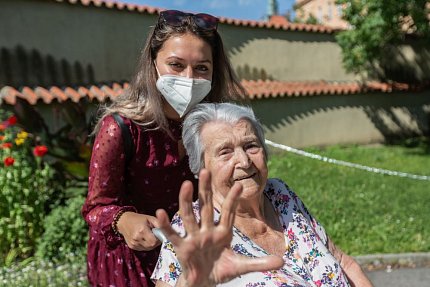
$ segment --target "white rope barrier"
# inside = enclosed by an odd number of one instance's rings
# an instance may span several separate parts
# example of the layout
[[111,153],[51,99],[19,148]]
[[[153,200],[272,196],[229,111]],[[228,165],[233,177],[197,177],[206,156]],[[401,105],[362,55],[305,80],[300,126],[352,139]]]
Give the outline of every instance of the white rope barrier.
[[297,149],[284,145],[278,144],[266,139],[265,141],[267,145],[282,149],[296,154],[325,162],[331,163],[339,165],[363,170],[376,173],[389,175],[403,177],[420,180],[425,180],[430,181],[430,176],[418,175],[407,173],[389,170],[372,167],[367,166],[330,158],[316,154],[311,153]]

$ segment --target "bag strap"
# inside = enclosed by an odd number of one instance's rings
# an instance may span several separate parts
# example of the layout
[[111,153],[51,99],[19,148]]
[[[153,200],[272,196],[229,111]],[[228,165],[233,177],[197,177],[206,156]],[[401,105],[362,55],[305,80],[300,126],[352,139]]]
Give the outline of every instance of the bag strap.
[[131,133],[128,127],[124,122],[123,118],[117,113],[113,113],[112,115],[115,121],[118,125],[120,127],[123,141],[124,145],[124,149],[126,160],[126,165],[127,167],[133,157],[134,151],[134,146]]

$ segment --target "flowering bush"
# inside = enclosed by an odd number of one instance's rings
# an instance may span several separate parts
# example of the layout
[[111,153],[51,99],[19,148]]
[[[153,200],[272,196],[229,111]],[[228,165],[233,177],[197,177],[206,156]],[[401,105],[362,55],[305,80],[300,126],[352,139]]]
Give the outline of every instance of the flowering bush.
[[19,127],[17,118],[0,109],[0,228],[0,265],[13,254],[22,259],[33,254],[37,238],[43,233],[43,220],[45,216],[48,202],[54,190],[54,184],[53,180],[54,172],[50,165],[44,162],[43,158],[49,151],[45,145],[35,145],[38,141],[35,136],[26,132]]
[[13,157],[9,156],[4,159],[4,164],[6,167],[9,166],[13,165],[15,160],[14,159]]
[[[46,114],[44,109],[39,105],[33,105],[23,100],[18,100],[12,108],[16,117],[10,121],[17,120],[20,125],[24,127],[26,131],[39,137],[45,146],[49,147],[48,155],[50,161],[52,161],[58,174],[61,174],[65,180],[73,179],[71,180],[87,181],[88,177],[88,168],[91,155],[92,144],[89,135],[93,128],[94,118],[88,116],[96,113],[95,109],[97,105],[88,105],[81,103],[77,103],[66,101],[61,104],[61,109],[57,110],[54,106],[50,105],[49,109],[56,115],[52,118]],[[56,121],[54,125],[52,121]]]
[[39,146],[34,147],[33,152],[34,155],[39,157],[43,157],[48,151],[47,147],[42,145],[37,145]]

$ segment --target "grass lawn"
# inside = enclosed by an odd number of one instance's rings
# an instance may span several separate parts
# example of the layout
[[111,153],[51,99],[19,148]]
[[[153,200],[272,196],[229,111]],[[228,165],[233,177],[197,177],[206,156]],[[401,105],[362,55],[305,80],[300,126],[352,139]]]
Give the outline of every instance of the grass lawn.
[[[285,152],[275,148],[270,148],[269,176],[283,179],[299,196],[305,203],[312,214],[322,223],[329,235],[338,246],[350,255],[356,255],[380,253],[430,252],[430,181],[417,180],[378,174],[332,164]],[[318,149],[306,149],[306,151],[341,160],[386,169],[424,175],[430,175],[430,158],[429,145],[421,143],[408,147],[404,145],[382,146],[336,146]]]

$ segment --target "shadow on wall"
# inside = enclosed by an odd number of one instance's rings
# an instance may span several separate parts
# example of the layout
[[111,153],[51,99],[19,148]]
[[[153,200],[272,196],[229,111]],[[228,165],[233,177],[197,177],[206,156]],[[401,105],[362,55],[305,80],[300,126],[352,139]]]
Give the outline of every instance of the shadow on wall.
[[[229,54],[232,56],[240,55],[248,53],[248,48],[256,42],[266,41],[269,46],[272,43],[283,42],[287,42],[293,45],[298,43],[315,45],[316,44],[331,43],[335,42],[333,36],[329,34],[303,33],[305,32],[292,32],[280,30],[269,30],[270,36],[267,35],[267,31],[257,29],[243,28],[242,33],[237,33],[238,37],[230,37],[227,39],[229,50]],[[263,68],[250,65],[251,61],[245,64],[239,65],[234,69],[240,80],[273,80],[276,78]],[[259,56],[264,57],[265,53],[271,54],[271,49],[268,45],[265,52],[263,49],[259,51]],[[284,55],[282,54],[278,54],[276,62],[284,61],[287,66],[286,60],[281,60]],[[274,58],[276,54],[266,56]],[[256,49],[255,47],[250,50]]]
[[[325,63],[317,66],[322,77],[326,72],[330,76],[335,70],[338,76],[346,78],[342,80],[355,80],[354,75],[350,74],[343,70],[341,60],[341,51],[333,34],[301,32],[272,29],[262,29],[246,27],[235,27],[234,32],[226,29],[223,34],[230,55],[234,57],[252,52],[254,57],[271,59],[278,54],[278,62],[271,63],[290,65],[301,65],[300,60],[305,65],[313,66],[317,63]],[[387,47],[384,52],[384,56],[379,62],[374,64],[373,70],[368,72],[369,78],[385,81],[393,81],[411,83],[419,83],[430,80],[430,49],[428,43],[414,38],[407,38],[405,42],[394,46]],[[260,61],[247,60],[245,65],[235,69],[241,79],[254,80],[259,75],[268,79],[275,75],[270,75],[261,66],[265,64]],[[288,62],[287,54],[283,54],[279,47],[284,47],[285,53],[292,52],[295,59]],[[256,47],[256,43],[266,42],[266,45]],[[276,50],[271,50],[273,43],[277,46]],[[333,63],[333,56],[339,57]],[[287,52],[286,47],[292,47]]]
[[[298,44],[309,44],[310,49],[318,49],[318,44],[328,45],[336,43],[333,34],[313,33],[294,31],[287,31],[279,29],[263,29],[247,27],[238,27],[236,26],[232,29],[227,29],[222,32],[223,41],[228,49],[228,54],[232,57],[243,55],[247,55],[246,57],[268,58],[274,60],[280,65],[284,62],[286,66],[289,62],[284,59],[285,54],[283,50],[279,50],[279,45],[291,44],[293,51],[297,51],[304,59],[308,58],[312,59],[313,55],[309,57],[301,53],[304,51],[299,51],[294,47]],[[236,67],[235,70],[240,79],[253,80],[264,79],[270,80],[274,79],[274,75],[269,74],[264,68],[261,68],[262,63],[258,60],[247,59],[245,63]],[[270,45],[272,45],[276,43],[277,47],[274,52]],[[266,43],[262,46],[255,46],[255,43]]]
[[[397,139],[414,137],[415,136],[430,135],[430,113],[423,107],[402,107],[402,113],[411,120],[407,122],[402,118],[398,116],[400,115],[393,110],[380,107],[364,107],[363,110],[374,126],[384,137],[386,142],[390,142]],[[388,121],[394,124],[395,129],[387,124]],[[412,126],[411,123],[417,124]]]
[[247,64],[246,64],[242,66],[238,66],[236,69],[236,72],[239,78],[239,79],[250,80],[274,80],[274,78],[273,77],[268,75],[265,69],[261,68],[262,69],[255,68],[257,67],[252,68]]
[[316,33],[293,31],[287,31],[279,29],[263,29],[248,27],[240,27],[236,26],[232,29],[227,29],[222,32],[223,41],[228,48],[229,52],[234,55],[240,53],[244,47],[257,40],[284,41],[294,43],[311,43],[315,44],[322,43],[336,43],[334,36],[334,34]]
[[387,49],[385,58],[381,60],[381,65],[383,72],[381,79],[385,80],[391,80],[399,82],[418,83],[430,80],[430,50],[426,44],[418,43],[410,43],[406,46],[393,46]]
[[93,67],[89,64],[85,66],[78,62],[71,63],[64,59],[56,59],[50,55],[43,55],[35,49],[29,50],[18,44],[14,49],[1,48],[0,53],[0,87],[7,85],[17,87],[26,85],[31,86],[71,85],[84,85],[96,82]]
[[[280,130],[284,127],[293,125],[298,122],[314,117],[318,114],[325,113],[331,113],[345,109],[355,109],[360,110],[364,113],[374,126],[384,137],[387,142],[401,138],[426,135],[430,135],[430,102],[429,92],[408,98],[406,94],[364,94],[353,95],[315,96],[296,98],[280,98],[254,101],[252,105],[257,116],[270,132],[275,132]],[[324,130],[331,131],[335,126],[321,126],[320,131],[323,136]],[[339,126],[345,125],[339,118]],[[322,121],[321,125],[325,125]]]

